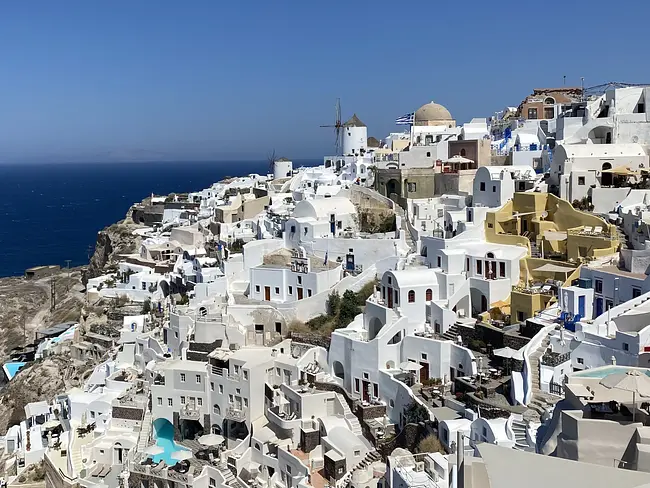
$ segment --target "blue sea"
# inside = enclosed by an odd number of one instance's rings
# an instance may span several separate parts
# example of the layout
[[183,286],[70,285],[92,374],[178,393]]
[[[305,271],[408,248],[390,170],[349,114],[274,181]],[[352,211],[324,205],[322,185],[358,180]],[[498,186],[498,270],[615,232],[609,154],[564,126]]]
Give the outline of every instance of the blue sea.
[[[241,176],[253,173],[264,174],[268,173],[268,161],[234,162],[209,162],[92,163],[0,165],[0,194],[2,198],[0,210],[0,276],[22,275],[27,268],[38,265],[57,264],[65,266],[65,260],[71,260],[71,266],[86,265],[93,251],[98,231],[111,224],[123,219],[129,207],[151,194],[198,191],[228,176]],[[315,165],[318,161],[294,161],[294,167]]]

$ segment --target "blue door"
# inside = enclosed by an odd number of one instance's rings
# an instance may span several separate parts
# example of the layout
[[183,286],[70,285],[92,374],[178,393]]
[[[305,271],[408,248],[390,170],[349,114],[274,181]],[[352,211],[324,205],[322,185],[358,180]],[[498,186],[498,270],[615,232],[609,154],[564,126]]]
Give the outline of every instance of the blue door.
[[583,295],[584,296],[579,296],[578,303],[578,314],[579,314],[581,318],[585,317],[585,296]]
[[602,315],[603,311],[603,299],[601,298],[597,298],[595,303],[596,307],[596,311],[595,316],[594,318],[599,316]]

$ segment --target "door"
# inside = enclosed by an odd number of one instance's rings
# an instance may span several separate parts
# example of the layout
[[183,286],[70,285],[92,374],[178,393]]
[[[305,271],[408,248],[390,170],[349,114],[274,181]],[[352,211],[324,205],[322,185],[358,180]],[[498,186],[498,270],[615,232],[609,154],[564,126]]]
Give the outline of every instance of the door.
[[327,416],[334,416],[335,414],[335,405],[334,398],[328,398],[326,401],[326,408]]
[[596,307],[595,316],[594,318],[599,316],[602,315],[603,311],[603,299],[601,298],[597,298],[595,303]]
[[297,296],[298,300],[302,300],[303,298],[303,288],[297,288]]
[[388,308],[392,309],[393,307],[393,295],[392,288],[387,288],[387,294],[388,304]]
[[266,301],[270,301],[270,287],[266,286],[265,287],[265,299]]
[[420,383],[425,383],[429,378],[429,363],[427,362],[420,362],[421,367],[420,372]]
[[585,316],[585,296],[579,296],[578,301],[578,313],[581,319]]
[[362,383],[363,391],[362,390],[363,400],[365,401],[369,401],[370,397],[369,393],[371,385],[369,381],[364,380]]

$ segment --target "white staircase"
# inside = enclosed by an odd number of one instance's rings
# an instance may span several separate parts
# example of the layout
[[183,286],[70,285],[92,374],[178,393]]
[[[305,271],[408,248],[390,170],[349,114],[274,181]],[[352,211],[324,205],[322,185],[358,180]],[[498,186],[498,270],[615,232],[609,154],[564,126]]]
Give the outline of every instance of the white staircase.
[[221,474],[224,478],[226,485],[235,488],[248,488],[241,483],[224,462],[218,461],[215,466],[216,468]]
[[149,439],[152,427],[152,415],[150,411],[146,411],[143,419],[140,434],[138,441],[137,447],[137,451],[140,452],[144,451],[147,447],[149,443]]
[[370,465],[376,462],[381,460],[381,455],[376,451],[374,450],[367,453],[363,460],[361,461],[344,475],[341,479],[336,482],[337,488],[348,486],[349,482],[351,481],[352,475],[355,470],[365,468]]
[[513,419],[512,425],[512,429],[515,435],[515,444],[514,449],[524,451],[531,452],[535,452],[535,448],[529,444],[527,434],[528,426],[526,422],[522,420]]
[[349,407],[346,400],[342,395],[337,393],[337,397],[344,411],[343,415],[346,420],[350,426],[350,429],[355,435],[360,436],[362,435],[362,431],[361,426],[356,416],[352,412]]

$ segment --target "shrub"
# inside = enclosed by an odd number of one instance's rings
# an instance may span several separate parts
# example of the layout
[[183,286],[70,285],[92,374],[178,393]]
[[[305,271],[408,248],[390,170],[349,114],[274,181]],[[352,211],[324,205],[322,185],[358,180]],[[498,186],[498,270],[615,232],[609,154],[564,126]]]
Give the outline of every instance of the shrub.
[[418,453],[434,453],[436,452],[445,454],[445,450],[442,444],[438,438],[434,435],[429,435],[420,441],[416,449]]
[[359,313],[358,308],[357,296],[354,292],[348,289],[344,293],[341,302],[339,313],[339,327],[344,327],[351,323],[357,314]]
[[329,296],[326,305],[327,314],[332,317],[337,315],[339,312],[341,304],[341,297],[337,291],[333,291]]
[[142,314],[146,314],[150,313],[152,309],[151,300],[147,298],[144,302],[143,305],[142,310]]
[[404,418],[406,423],[418,423],[425,422],[429,421],[429,413],[427,408],[415,401],[412,401],[410,405],[405,409],[404,414]]

